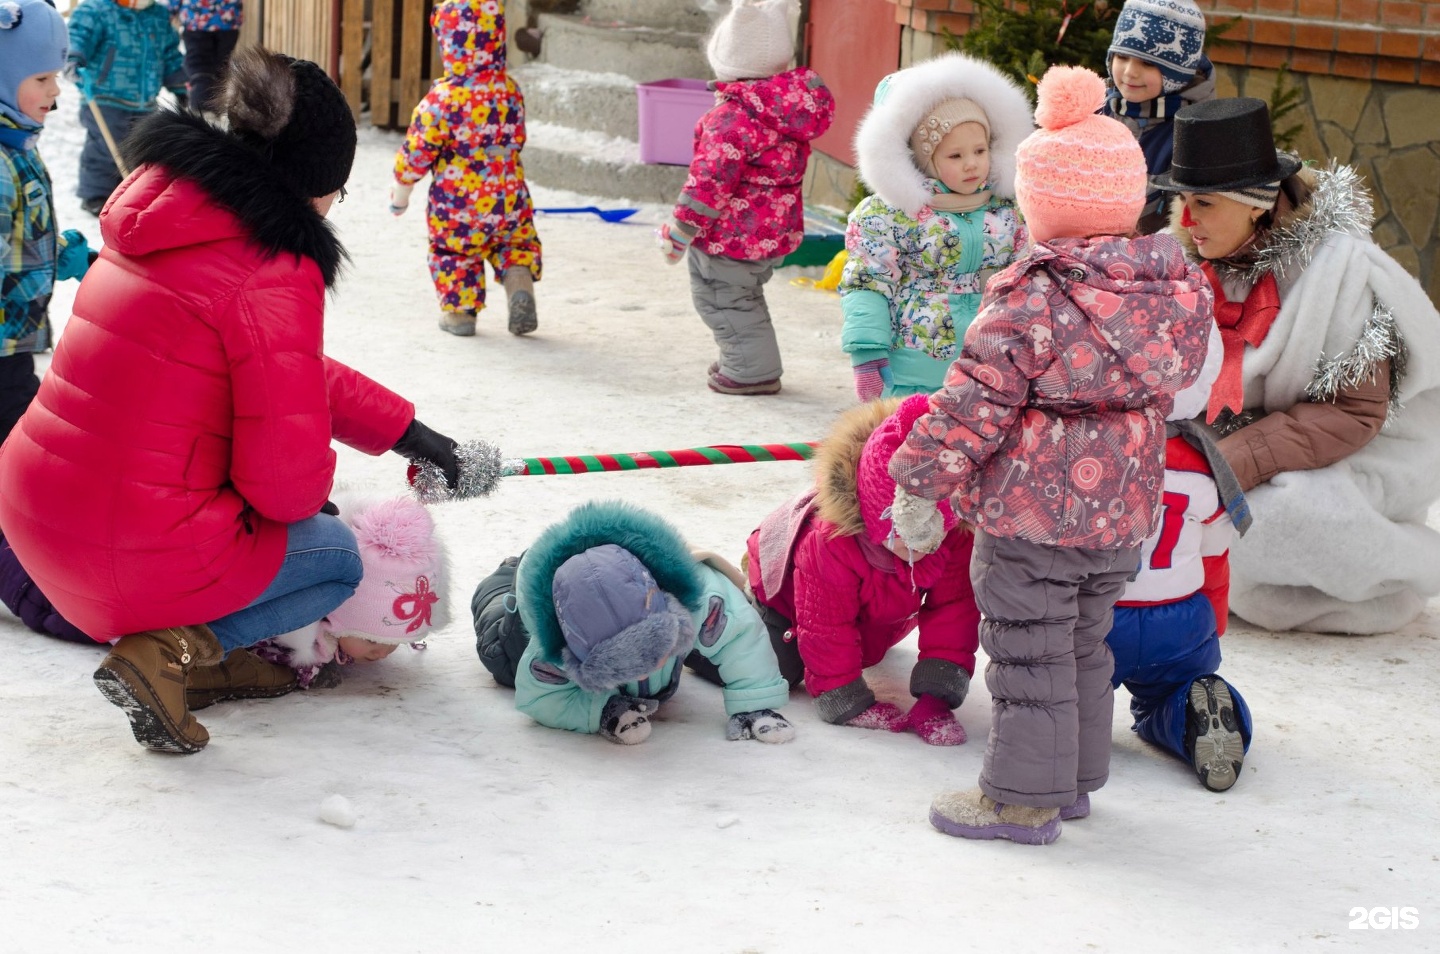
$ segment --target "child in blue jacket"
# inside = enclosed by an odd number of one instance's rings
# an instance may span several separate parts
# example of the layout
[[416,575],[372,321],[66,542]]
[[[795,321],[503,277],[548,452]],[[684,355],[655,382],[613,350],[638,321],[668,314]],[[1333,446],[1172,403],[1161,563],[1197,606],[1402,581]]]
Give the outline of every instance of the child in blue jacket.
[[122,143],[133,125],[156,108],[156,98],[163,87],[181,96],[186,94],[186,74],[177,31],[171,23],[169,9],[150,0],[84,0],[71,15],[69,24],[70,46],[67,74],[79,84],[84,100],[80,107],[80,121],[87,135],[80,157],[78,193],[82,209],[97,216],[122,178],[89,101],[94,101],[115,144]]
[[584,503],[561,522],[547,529],[520,558],[510,558],[478,587],[472,602],[480,660],[500,683],[516,687],[516,707],[545,726],[598,735],[618,744],[639,744],[651,735],[650,715],[676,691],[686,663],[707,679],[722,684],[729,739],[781,743],[794,737],[794,727],[775,710],[788,700],[789,685],[781,673],[766,627],[743,591],[744,580],[736,569],[712,554],[690,552],[674,527],[647,511],[615,501]]
[[36,394],[40,383],[34,369],[34,355],[51,347],[48,305],[55,280],[82,277],[92,256],[83,235],[73,230],[57,235],[50,178],[36,146],[45,118],[54,110],[59,94],[58,76],[65,63],[67,42],[65,22],[45,0],[21,0],[0,5],[0,442],[4,441]]
[[[1125,124],[1136,137],[1146,158],[1147,172],[1152,178],[1170,170],[1173,150],[1172,120],[1177,111],[1188,104],[1215,99],[1215,69],[1203,52],[1206,27],[1204,17],[1194,0],[1127,0],[1118,16],[1107,58],[1109,76],[1104,113]],[[1168,226],[1168,195],[1151,186],[1137,227],[1140,235],[1155,234]]]

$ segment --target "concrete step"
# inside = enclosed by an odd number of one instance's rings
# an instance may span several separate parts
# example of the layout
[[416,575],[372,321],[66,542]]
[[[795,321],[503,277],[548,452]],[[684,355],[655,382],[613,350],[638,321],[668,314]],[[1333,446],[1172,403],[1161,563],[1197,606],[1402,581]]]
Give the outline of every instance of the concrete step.
[[590,130],[527,121],[528,140],[523,153],[526,179],[541,185],[599,197],[622,198],[639,202],[669,204],[676,200],[689,172],[685,166],[651,165],[639,163],[638,143]]
[[535,63],[511,69],[511,73],[524,94],[528,121],[592,130],[634,142],[638,140],[638,103],[634,80],[619,73],[599,73],[561,68],[546,63]]
[[596,22],[618,22],[644,26],[663,27],[692,32],[707,33],[713,20],[729,9],[729,0],[584,0],[581,6],[581,13]]
[[678,77],[708,79],[712,77],[703,49],[704,33],[657,27],[604,25],[573,15],[543,14],[538,17],[538,26],[544,33],[539,61],[566,69],[596,72],[618,71],[638,83]]

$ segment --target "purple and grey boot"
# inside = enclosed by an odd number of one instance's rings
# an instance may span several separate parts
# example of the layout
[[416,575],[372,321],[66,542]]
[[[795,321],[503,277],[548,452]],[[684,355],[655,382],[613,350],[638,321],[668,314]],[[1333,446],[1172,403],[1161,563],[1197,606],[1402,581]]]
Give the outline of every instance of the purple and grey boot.
[[1039,845],[1053,843],[1061,834],[1060,810],[1053,808],[1038,808],[998,803],[977,788],[966,791],[947,792],[934,797],[929,816],[932,826],[947,834],[968,839],[1006,839],[1018,843]]

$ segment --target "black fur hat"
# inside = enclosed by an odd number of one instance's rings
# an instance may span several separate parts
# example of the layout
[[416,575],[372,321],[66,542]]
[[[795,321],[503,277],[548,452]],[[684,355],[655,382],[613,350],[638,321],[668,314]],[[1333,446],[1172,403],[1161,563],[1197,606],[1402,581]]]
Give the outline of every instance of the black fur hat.
[[277,171],[307,197],[322,197],[338,191],[348,179],[356,150],[358,128],[342,92],[317,64],[253,46],[235,54],[230,63],[223,100],[230,131],[268,158]]

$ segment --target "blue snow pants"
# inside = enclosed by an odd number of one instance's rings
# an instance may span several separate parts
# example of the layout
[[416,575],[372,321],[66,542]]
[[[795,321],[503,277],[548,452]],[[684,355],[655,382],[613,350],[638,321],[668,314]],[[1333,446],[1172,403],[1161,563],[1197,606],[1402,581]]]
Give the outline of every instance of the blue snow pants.
[[[1188,692],[1195,679],[1216,674],[1222,658],[1213,607],[1200,592],[1185,600],[1160,605],[1115,607],[1113,625],[1107,640],[1115,660],[1113,686],[1124,685],[1131,695],[1132,727],[1142,738],[1188,761],[1191,757],[1185,746]],[[1252,731],[1251,713],[1239,692],[1227,680],[1235,705],[1245,750],[1249,748]]]

